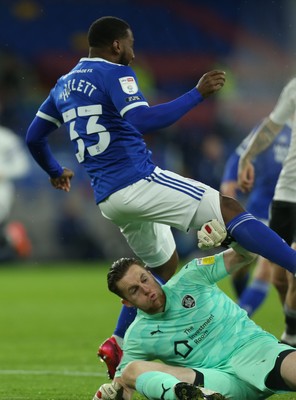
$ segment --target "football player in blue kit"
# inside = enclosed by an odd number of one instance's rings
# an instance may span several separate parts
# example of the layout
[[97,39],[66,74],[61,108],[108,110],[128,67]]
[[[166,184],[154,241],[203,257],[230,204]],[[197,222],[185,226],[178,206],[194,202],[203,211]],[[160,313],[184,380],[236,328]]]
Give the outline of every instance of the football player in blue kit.
[[[251,252],[258,253],[294,273],[296,269],[296,253],[279,236],[250,214],[234,199],[224,196],[209,186],[160,168],[153,163],[151,153],[146,146],[143,134],[169,126],[199,104],[204,99],[222,88],[225,81],[224,71],[215,70],[205,73],[194,88],[172,101],[158,105],[150,106],[138,86],[137,78],[130,65],[134,58],[134,38],[129,23],[112,15],[95,20],[88,30],[89,56],[81,59],[73,69],[59,79],[47,98],[40,107],[27,132],[26,142],[34,159],[47,173],[54,188],[70,192],[72,171],[62,167],[52,154],[48,142],[48,136],[64,123],[69,134],[78,162],[84,167],[90,178],[97,205],[102,215],[118,226],[134,253],[160,277],[166,282],[177,269],[178,259],[171,226],[186,232],[190,228],[200,228],[203,223],[215,218],[222,222],[235,240]],[[120,349],[114,337],[106,343],[107,355],[102,349],[98,352],[106,361],[111,376],[120,358]],[[119,341],[134,316],[124,309],[115,333]],[[118,350],[118,357],[112,360],[113,354]]]
[[[266,224],[268,224],[269,216],[269,208],[274,195],[275,187],[285,159],[288,153],[291,139],[291,121],[283,126],[281,131],[272,144],[263,152],[254,159],[254,166],[256,173],[256,179],[252,190],[249,194],[246,202],[245,207],[251,214]],[[248,272],[249,268],[239,270],[230,276],[238,298],[238,304],[247,311],[250,317],[263,302],[268,292],[269,288],[271,268],[269,261],[259,256],[255,267],[252,282],[248,285],[249,276]],[[230,156],[226,163],[221,183],[220,191],[225,195],[234,197],[238,196],[240,191],[238,185],[238,165],[240,156],[252,139],[257,128],[256,126],[251,132],[241,143]],[[281,297],[285,297],[287,287],[285,274],[284,272]]]

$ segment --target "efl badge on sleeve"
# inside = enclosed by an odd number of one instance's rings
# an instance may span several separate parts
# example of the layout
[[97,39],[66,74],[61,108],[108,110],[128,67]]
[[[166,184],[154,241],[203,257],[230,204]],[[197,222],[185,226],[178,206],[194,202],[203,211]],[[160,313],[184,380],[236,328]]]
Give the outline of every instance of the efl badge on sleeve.
[[124,92],[128,94],[134,94],[138,92],[138,87],[134,77],[130,76],[125,77],[119,78],[119,80],[121,87],[123,91]]

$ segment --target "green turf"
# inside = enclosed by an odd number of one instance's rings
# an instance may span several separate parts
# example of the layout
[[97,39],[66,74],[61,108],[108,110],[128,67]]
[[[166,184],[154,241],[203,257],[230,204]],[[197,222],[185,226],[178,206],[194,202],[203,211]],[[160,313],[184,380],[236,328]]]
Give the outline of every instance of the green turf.
[[[96,355],[98,345],[112,332],[121,306],[119,300],[106,290],[106,266],[90,264],[55,264],[50,265],[0,266],[0,400],[91,400],[97,388],[107,380],[106,370],[103,363],[98,362]],[[255,317],[256,322],[278,336],[282,332],[284,324],[281,308],[273,289],[267,301]],[[286,400],[295,399],[295,395],[272,396],[274,400]],[[225,279],[221,285],[231,294],[228,283]]]

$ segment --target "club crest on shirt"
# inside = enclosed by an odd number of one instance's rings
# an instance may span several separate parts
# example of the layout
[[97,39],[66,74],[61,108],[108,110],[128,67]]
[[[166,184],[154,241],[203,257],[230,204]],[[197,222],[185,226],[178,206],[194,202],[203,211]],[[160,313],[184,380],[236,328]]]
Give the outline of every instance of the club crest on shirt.
[[123,77],[119,78],[119,81],[122,89],[124,93],[130,94],[134,94],[138,92],[138,87],[136,82],[135,81],[134,77],[130,76],[125,76],[127,77]]
[[182,300],[182,306],[185,308],[191,308],[195,307],[195,305],[196,303],[194,298],[190,295],[185,295]]

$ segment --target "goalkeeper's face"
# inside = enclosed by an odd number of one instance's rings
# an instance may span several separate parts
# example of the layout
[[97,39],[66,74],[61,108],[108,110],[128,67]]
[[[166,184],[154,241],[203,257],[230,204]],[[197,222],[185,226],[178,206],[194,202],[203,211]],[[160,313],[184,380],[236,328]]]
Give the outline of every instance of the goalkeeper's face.
[[122,302],[127,306],[134,306],[149,314],[155,314],[163,311],[165,306],[165,295],[161,287],[150,272],[143,267],[142,267],[133,263],[123,277],[117,283],[118,288],[122,294],[123,299]]

